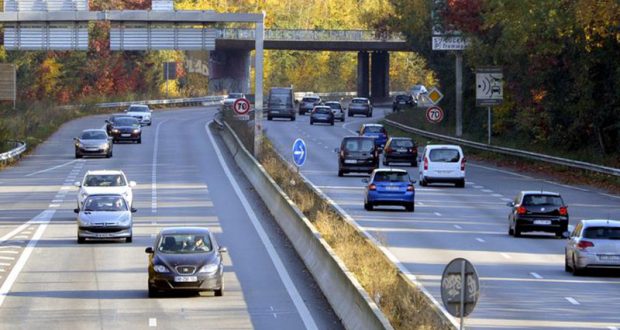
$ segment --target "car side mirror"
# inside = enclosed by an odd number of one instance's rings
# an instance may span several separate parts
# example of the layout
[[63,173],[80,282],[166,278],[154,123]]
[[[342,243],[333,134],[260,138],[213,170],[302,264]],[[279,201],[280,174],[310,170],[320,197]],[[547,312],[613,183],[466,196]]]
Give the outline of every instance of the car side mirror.
[[74,141],[78,141],[78,137],[74,137],[73,139]]
[[79,211],[79,208],[75,208],[74,211],[74,213],[79,213],[80,209]]
[[336,153],[338,153],[340,151],[339,148],[335,148],[334,151]]
[[145,249],[145,253],[149,254],[153,254],[154,252],[153,248],[152,247],[148,247]]
[[135,187],[136,186],[136,182],[134,181],[130,181],[129,184],[130,187]]
[[510,201],[512,202],[507,202],[507,204],[506,205],[510,207],[514,207],[514,202]]
[[74,186],[79,187],[81,187],[81,183],[79,182],[74,182]]
[[220,247],[218,251],[221,253],[227,253],[228,251],[226,247]]
[[110,121],[109,120],[105,120],[106,123],[110,124]]
[[368,178],[363,178],[361,181],[364,183],[369,183],[369,182]]
[[358,130],[354,131],[358,134],[360,133],[360,130]]
[[137,209],[135,208],[131,208],[130,212],[131,210],[131,213],[136,213],[137,211]]
[[417,183],[417,180],[413,179],[412,179],[409,181],[413,184]]

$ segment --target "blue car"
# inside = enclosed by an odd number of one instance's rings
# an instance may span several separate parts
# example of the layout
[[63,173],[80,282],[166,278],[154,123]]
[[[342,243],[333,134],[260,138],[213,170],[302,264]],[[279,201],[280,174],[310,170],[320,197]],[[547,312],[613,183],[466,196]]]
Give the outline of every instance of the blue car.
[[415,180],[411,180],[407,171],[402,169],[391,169],[381,168],[373,171],[369,179],[364,179],[361,181],[367,184],[365,192],[364,208],[369,211],[373,210],[375,206],[382,205],[393,205],[405,207],[406,211],[414,212],[415,190],[414,186]]
[[379,124],[363,124],[360,130],[358,131],[360,136],[364,136],[373,137],[375,140],[375,144],[378,148],[383,149],[387,141],[388,135],[386,130],[383,125]]

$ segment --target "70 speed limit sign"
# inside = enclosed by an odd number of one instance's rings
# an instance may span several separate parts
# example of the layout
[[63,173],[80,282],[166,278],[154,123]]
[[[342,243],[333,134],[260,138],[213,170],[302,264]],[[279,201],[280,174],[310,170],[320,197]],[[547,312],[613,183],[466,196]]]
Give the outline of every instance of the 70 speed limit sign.
[[426,111],[426,117],[429,122],[434,124],[438,123],[442,121],[444,117],[444,113],[443,109],[437,106],[431,106],[433,107],[429,107]]
[[234,112],[238,115],[244,115],[248,113],[250,109],[250,103],[247,99],[243,98],[238,98],[240,99],[235,100],[233,104],[233,108]]

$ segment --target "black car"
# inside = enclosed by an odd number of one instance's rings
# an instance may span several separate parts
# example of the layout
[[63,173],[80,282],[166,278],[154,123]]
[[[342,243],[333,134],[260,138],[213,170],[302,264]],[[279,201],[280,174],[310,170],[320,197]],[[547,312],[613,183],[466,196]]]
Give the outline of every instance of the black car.
[[392,137],[388,139],[388,140],[383,151],[383,164],[387,166],[392,162],[401,162],[408,163],[412,166],[417,166],[417,157],[418,155],[417,146],[414,140],[410,138],[406,137]]
[[338,176],[342,176],[346,173],[353,172],[361,172],[372,173],[373,170],[379,167],[379,151],[374,142],[374,138],[370,137],[356,136],[354,137],[347,137],[343,138],[340,147],[335,149],[335,152],[338,152],[339,156],[338,166]]
[[114,122],[119,118],[127,117],[131,118],[132,117],[126,114],[113,114],[115,115],[111,115],[109,118],[105,120],[106,124],[106,131],[109,136],[113,135],[112,134],[111,130],[114,125]]
[[109,158],[113,156],[113,146],[110,138],[104,129],[87,129],[82,132],[79,137],[74,138],[75,146],[75,158],[81,158],[84,156],[102,156]]
[[411,95],[405,94],[398,94],[400,95],[396,95],[393,101],[392,108],[394,112],[398,111],[401,109],[414,106],[416,105],[416,103]]
[[323,123],[327,123],[333,126],[335,121],[334,116],[332,109],[328,106],[316,106],[312,111],[310,119],[310,125],[314,125],[312,124],[319,122]]
[[321,105],[321,98],[318,96],[305,96],[307,97],[303,97],[300,103],[299,108],[299,115],[303,115],[307,112],[311,112],[314,108],[316,106]]
[[373,112],[373,108],[368,98],[353,98],[349,104],[348,111],[348,116],[351,117],[357,114],[361,114],[367,117],[372,117]]
[[207,228],[195,227],[174,227],[162,229],[155,239],[154,246],[146,248],[145,252],[149,255],[148,276],[148,289],[149,297],[153,297],[162,291],[192,291],[196,292],[207,291],[213,291],[216,296],[222,296],[224,288],[223,273],[223,260],[222,253],[227,251],[225,247],[220,247],[211,233]]
[[141,134],[142,133],[141,126],[139,120],[133,117],[117,117],[112,123],[111,130],[111,135],[114,143],[121,141],[132,141],[141,144]]
[[508,233],[518,238],[524,232],[530,232],[537,231],[554,233],[558,238],[562,238],[564,234],[568,229],[569,217],[567,207],[559,193],[544,191],[522,191],[511,201],[506,204],[511,207],[511,211],[508,217],[509,225]]

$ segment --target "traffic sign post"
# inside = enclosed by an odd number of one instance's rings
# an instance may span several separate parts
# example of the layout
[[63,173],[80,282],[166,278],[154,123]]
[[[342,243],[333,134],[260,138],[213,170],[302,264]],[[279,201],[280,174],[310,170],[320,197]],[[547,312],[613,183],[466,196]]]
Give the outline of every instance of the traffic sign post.
[[479,297],[479,280],[477,272],[474,266],[467,260],[463,258],[455,258],[445,267],[441,281],[441,294],[442,300],[447,311],[452,315],[456,317],[460,317],[460,329],[463,329],[464,323],[464,317],[468,316],[474,309]]
[[487,143],[491,145],[492,123],[492,106],[501,104],[503,100],[503,74],[500,68],[483,68],[476,70],[476,106],[487,106],[488,118],[488,136]]
[[292,150],[293,160],[295,164],[298,168],[304,165],[305,162],[307,157],[307,150],[306,145],[303,139],[299,138],[294,141]]
[[444,117],[444,113],[443,109],[438,106],[431,106],[433,107],[429,107],[426,111],[426,117],[427,121],[434,124],[438,123],[442,121]]

